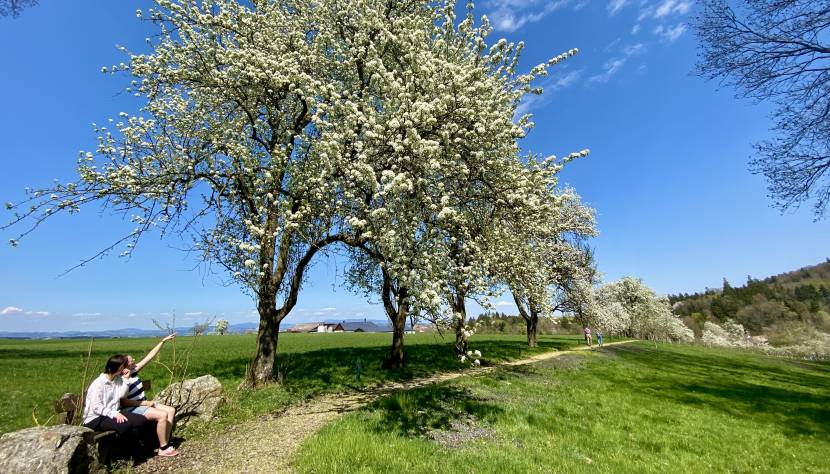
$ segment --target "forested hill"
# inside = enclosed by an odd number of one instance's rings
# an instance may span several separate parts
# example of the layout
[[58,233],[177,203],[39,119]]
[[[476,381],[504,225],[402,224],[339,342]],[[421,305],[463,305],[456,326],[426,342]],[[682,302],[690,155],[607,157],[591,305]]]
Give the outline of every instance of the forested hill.
[[749,277],[744,285],[736,286],[724,279],[722,289],[708,289],[702,293],[670,295],[669,299],[676,313],[699,335],[706,320],[721,323],[730,319],[740,323],[754,335],[767,335],[770,340],[784,338],[805,337],[810,330],[830,331],[830,259],[822,263],[760,280]]

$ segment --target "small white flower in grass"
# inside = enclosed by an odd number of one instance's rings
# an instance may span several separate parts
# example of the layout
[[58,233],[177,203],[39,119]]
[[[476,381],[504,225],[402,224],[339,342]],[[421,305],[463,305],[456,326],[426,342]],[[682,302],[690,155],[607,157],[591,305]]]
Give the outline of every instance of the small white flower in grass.
[[480,366],[481,364],[479,359],[475,359],[473,362],[475,365]]
[[480,358],[482,354],[481,353],[479,350],[475,350],[473,353],[476,358]]
[[463,362],[465,362],[467,359],[467,357],[463,355],[460,356],[460,361]]

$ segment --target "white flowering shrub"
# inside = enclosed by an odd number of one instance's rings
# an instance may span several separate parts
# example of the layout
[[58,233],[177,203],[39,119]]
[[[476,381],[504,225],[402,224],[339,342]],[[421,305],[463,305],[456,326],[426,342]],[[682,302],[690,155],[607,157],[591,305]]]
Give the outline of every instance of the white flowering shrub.
[[830,335],[823,333],[817,333],[814,338],[806,338],[802,343],[787,346],[777,347],[773,347],[765,352],[782,357],[811,360],[826,360],[830,359]]
[[731,347],[733,343],[728,332],[718,325],[710,321],[706,321],[703,328],[701,342],[706,345],[713,346],[718,346]]
[[765,338],[751,336],[742,325],[731,320],[727,320],[721,326],[711,321],[705,321],[701,341],[704,345],[745,349],[761,352],[765,354],[783,357],[813,360],[824,360],[830,358],[830,335],[814,330],[805,330],[797,343],[777,347],[769,345]]
[[670,304],[666,298],[657,296],[653,290],[647,286],[639,279],[632,277],[625,277],[619,281],[608,283],[597,289],[595,297],[596,305],[592,323],[610,334],[617,334],[644,339],[672,342],[693,342],[695,333],[672,313]]

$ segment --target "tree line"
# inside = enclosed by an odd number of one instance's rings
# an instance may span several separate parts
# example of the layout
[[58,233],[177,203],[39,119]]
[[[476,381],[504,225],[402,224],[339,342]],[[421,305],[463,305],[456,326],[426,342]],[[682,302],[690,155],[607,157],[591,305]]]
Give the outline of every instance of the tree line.
[[798,328],[800,332],[811,329],[830,333],[830,260],[819,264],[763,279],[755,279],[748,275],[746,283],[740,286],[734,286],[724,278],[722,288],[691,294],[680,294],[668,296],[675,312],[698,334],[702,332],[704,324],[708,321],[720,324],[729,321],[737,322],[753,335],[767,335],[772,343]]

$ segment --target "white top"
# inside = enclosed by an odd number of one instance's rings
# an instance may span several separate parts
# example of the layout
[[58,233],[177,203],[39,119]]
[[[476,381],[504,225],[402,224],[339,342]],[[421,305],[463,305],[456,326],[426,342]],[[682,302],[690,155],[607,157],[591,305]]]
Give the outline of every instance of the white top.
[[127,396],[127,385],[122,379],[120,375],[117,375],[110,381],[106,374],[102,373],[92,382],[87,391],[86,396],[83,417],[84,415],[83,423],[86,424],[100,416],[105,416],[113,419],[119,411],[120,400]]

